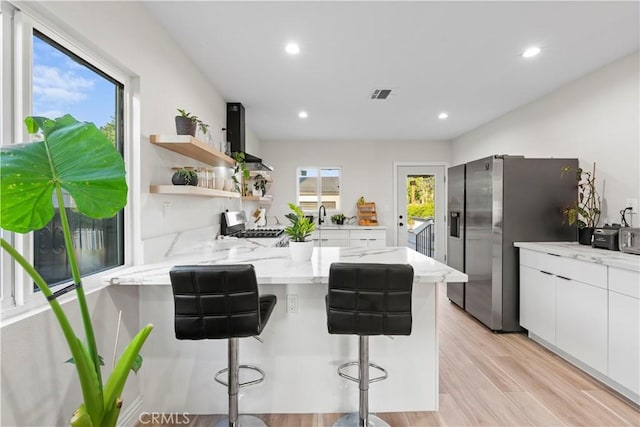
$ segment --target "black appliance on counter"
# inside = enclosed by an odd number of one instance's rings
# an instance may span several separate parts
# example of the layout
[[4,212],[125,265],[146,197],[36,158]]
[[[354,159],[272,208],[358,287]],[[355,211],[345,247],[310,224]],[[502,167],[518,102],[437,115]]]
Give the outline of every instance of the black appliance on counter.
[[245,157],[245,162],[249,170],[254,170],[273,171],[273,167],[263,162],[261,158],[255,156],[250,154],[245,151],[245,142],[246,138],[245,127],[245,107],[240,103],[227,103],[227,121],[226,125],[227,139],[231,145],[231,152],[237,152],[244,153]]
[[221,214],[221,234],[225,236],[231,236],[241,238],[277,238],[283,234],[283,229],[271,228],[262,228],[246,229],[246,215],[244,211],[227,211]]
[[453,167],[448,169],[448,216],[447,265],[468,274],[468,283],[447,283],[447,297],[494,331],[512,332],[522,330],[519,324],[519,287],[518,250],[512,245],[517,241],[575,241],[577,236],[576,228],[562,223],[562,208],[576,204],[577,196],[575,180],[561,177],[561,169],[567,166],[578,168],[578,159],[528,159],[521,156],[500,156],[496,155]]
[[619,236],[621,225],[619,224],[605,224],[604,227],[595,229],[593,234],[592,247],[605,249],[617,251],[619,250]]

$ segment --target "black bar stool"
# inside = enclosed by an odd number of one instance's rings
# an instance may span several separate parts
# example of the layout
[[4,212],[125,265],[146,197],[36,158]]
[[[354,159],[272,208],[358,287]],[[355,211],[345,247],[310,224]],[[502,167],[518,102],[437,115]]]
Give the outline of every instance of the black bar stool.
[[[328,330],[330,334],[346,334],[359,336],[359,361],[346,363],[337,368],[341,377],[359,383],[359,413],[348,414],[337,420],[334,426],[389,426],[382,419],[369,413],[368,402],[369,383],[385,380],[388,375],[384,368],[369,362],[369,344],[368,337],[372,335],[410,335],[412,326],[411,297],[414,273],[412,266],[403,264],[333,263],[330,268],[328,292],[326,300]],[[344,372],[345,367],[359,365],[359,378],[351,376]],[[369,379],[369,366],[383,372],[380,376]]]
[[[228,339],[228,367],[216,373],[215,380],[228,387],[228,420],[224,420],[215,425],[232,427],[247,426],[266,426],[265,422],[254,416],[246,415],[238,416],[238,392],[240,387],[261,383],[264,378],[264,372],[257,367],[238,364],[239,337],[256,337],[262,332],[277,302],[276,296],[272,295],[259,296],[255,271],[252,264],[236,265],[211,265],[177,266],[171,269],[170,275],[174,297],[175,311],[175,330],[176,338],[181,340]],[[247,368],[258,372],[261,376],[256,380],[239,383],[239,368]],[[217,377],[224,372],[228,372],[227,383]]]

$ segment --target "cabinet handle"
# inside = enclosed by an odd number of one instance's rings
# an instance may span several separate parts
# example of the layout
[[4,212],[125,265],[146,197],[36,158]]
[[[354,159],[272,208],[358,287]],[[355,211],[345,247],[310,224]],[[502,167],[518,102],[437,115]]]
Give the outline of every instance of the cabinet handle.
[[560,255],[551,253],[546,253],[549,255],[557,257],[560,257]]
[[327,241],[330,239],[321,239],[321,241]]
[[557,275],[557,277],[565,280],[570,281],[573,279],[569,278],[563,276]]
[[539,271],[542,273],[549,275],[554,275],[552,273],[545,271]]

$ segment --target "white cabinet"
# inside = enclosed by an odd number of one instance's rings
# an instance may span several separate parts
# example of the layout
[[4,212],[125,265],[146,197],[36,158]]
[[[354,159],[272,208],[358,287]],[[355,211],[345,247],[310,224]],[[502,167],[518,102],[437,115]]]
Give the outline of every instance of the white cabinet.
[[608,338],[608,374],[612,379],[635,393],[640,395],[640,274],[636,272],[609,267],[609,299],[608,303],[609,313]]
[[349,230],[345,229],[323,229],[319,230],[317,229],[310,236],[314,243],[314,247],[349,247]]
[[607,372],[607,266],[521,249],[520,260],[520,301],[521,325],[547,342],[554,345],[589,366],[603,373]]
[[363,247],[374,248],[386,246],[386,230],[358,229],[320,229],[313,232],[310,238],[314,241],[314,246],[333,247]]
[[607,373],[607,290],[574,280],[556,276],[556,346],[591,367],[605,374]]
[[640,272],[584,261],[522,248],[520,252],[520,324],[529,330],[531,338],[544,340],[544,344],[564,355],[569,355],[572,361],[578,361],[579,365],[636,402],[640,402]]
[[378,248],[386,246],[386,230],[368,229],[362,230],[350,230],[350,247],[361,247]]
[[532,333],[553,344],[556,342],[556,277],[550,273],[541,271],[525,266],[520,266],[520,324]]

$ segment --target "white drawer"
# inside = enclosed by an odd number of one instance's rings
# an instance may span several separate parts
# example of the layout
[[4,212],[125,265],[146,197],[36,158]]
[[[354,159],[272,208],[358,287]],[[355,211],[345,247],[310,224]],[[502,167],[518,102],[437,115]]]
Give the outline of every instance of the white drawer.
[[520,264],[537,270],[555,274],[558,269],[558,264],[560,260],[560,257],[549,254],[521,248],[520,251]]
[[640,273],[634,271],[610,267],[609,266],[608,276],[609,290],[622,294],[636,298],[640,298]]
[[341,239],[348,240],[349,236],[349,230],[336,230],[324,229],[321,231],[315,230],[311,235],[311,239],[317,240],[321,237],[323,239]]
[[607,290],[607,267],[604,265],[592,263],[535,251],[521,249],[520,258],[520,263],[526,266],[567,278],[596,286]]
[[377,230],[367,229],[365,230],[350,230],[350,239],[386,239],[386,230]]

